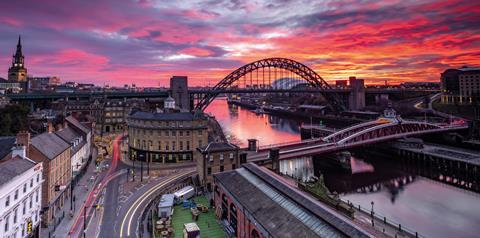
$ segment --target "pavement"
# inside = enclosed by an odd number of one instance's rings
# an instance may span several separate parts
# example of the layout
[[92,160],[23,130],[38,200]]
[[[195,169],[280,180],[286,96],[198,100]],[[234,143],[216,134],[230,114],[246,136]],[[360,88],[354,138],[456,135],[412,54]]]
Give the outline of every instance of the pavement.
[[[70,228],[73,223],[73,219],[70,215],[72,210],[74,215],[79,213],[84,202],[87,198],[87,194],[93,189],[95,183],[98,179],[99,175],[96,171],[95,163],[94,162],[96,158],[97,153],[95,149],[92,149],[92,160],[89,165],[86,172],[74,188],[73,193],[75,200],[72,205],[70,198],[66,199],[61,211],[57,214],[65,214],[63,218],[57,226],[55,227],[52,225],[47,228],[42,228],[40,235],[42,237],[65,237],[68,233]],[[94,176],[94,180],[90,179]]]

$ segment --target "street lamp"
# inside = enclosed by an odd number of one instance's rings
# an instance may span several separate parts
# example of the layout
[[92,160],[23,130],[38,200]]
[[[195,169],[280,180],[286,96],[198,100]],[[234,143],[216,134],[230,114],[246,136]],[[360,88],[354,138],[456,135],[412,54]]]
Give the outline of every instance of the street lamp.
[[374,224],[374,203],[375,202],[371,201],[371,217],[372,221],[371,219],[372,225],[373,228]]

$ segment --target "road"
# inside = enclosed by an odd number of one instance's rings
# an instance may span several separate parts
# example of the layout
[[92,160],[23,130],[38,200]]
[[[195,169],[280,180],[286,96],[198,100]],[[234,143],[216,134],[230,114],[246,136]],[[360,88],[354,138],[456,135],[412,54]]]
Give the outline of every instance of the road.
[[102,175],[101,179],[98,179],[94,189],[90,193],[87,198],[84,204],[75,218],[75,220],[69,232],[67,237],[81,237],[83,233],[84,226],[83,222],[85,212],[87,218],[91,216],[95,208],[96,203],[98,196],[108,183],[122,174],[125,171],[117,171],[117,167],[120,155],[119,150],[119,142],[123,136],[119,135],[114,139],[113,144],[114,145],[113,152],[112,161],[108,171]]
[[[162,178],[157,178],[150,183],[142,187],[130,196],[120,208],[119,213],[116,217],[121,218],[115,220],[115,231],[111,237],[137,237],[137,233],[141,216],[147,205],[166,188],[170,185],[183,180],[191,176],[196,172],[190,169]],[[107,235],[101,237],[110,237],[109,234],[104,234]]]

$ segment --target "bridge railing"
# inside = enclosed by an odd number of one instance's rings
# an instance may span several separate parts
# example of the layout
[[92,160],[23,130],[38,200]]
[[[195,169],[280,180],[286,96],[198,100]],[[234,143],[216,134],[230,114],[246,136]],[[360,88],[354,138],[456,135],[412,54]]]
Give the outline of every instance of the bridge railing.
[[280,143],[264,145],[260,146],[258,146],[258,150],[265,150],[277,147],[282,147],[286,146],[302,144],[306,143],[313,142],[321,140],[321,138],[315,138],[311,139],[297,141],[293,141]]

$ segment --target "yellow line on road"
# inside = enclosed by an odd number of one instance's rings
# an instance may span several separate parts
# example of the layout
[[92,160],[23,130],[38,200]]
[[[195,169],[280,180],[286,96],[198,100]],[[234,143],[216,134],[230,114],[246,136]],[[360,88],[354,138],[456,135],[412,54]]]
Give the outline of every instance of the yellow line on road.
[[[123,230],[126,221],[129,216],[132,216],[128,219],[127,236],[130,236],[130,230],[133,217],[133,216],[140,205],[141,204],[152,194],[158,189],[179,178],[192,172],[193,171],[189,171],[174,176],[158,184],[151,188],[145,193],[140,196],[128,210],[125,216],[122,221],[120,229],[120,237],[123,237]],[[133,208],[133,213],[132,211]]]

